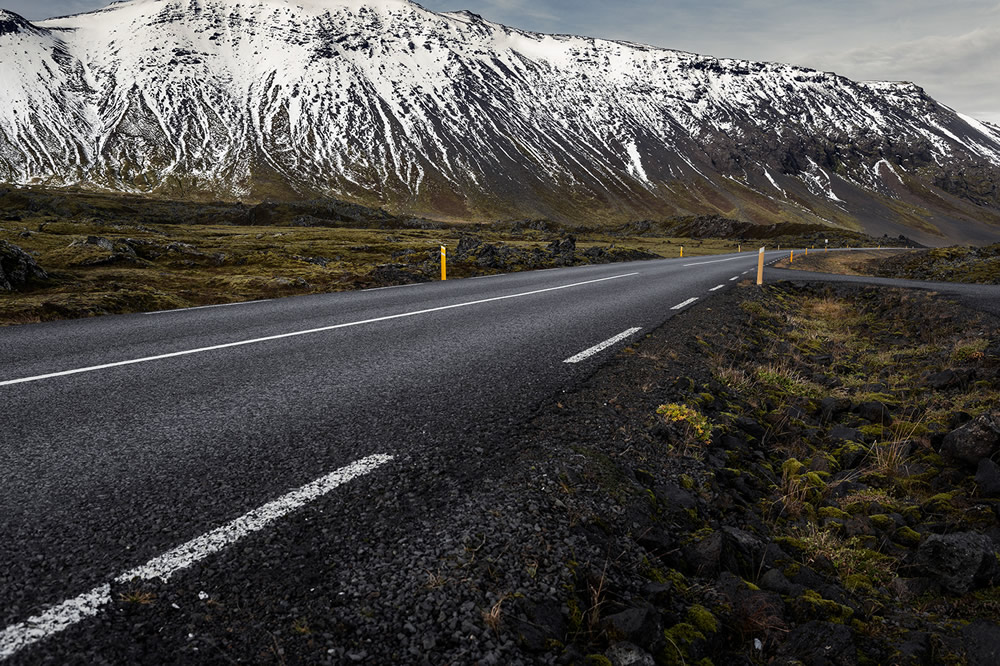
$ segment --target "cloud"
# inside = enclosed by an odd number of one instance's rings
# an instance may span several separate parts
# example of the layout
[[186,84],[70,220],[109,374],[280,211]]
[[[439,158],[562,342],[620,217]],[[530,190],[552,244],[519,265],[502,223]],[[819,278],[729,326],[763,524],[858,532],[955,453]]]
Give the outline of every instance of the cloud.
[[857,47],[841,53],[831,52],[815,55],[817,61],[851,78],[897,80],[911,81],[921,86],[940,101],[968,114],[1000,123],[1000,65],[996,56],[1000,51],[1000,25],[994,24],[971,30],[961,35],[931,35],[917,39]]

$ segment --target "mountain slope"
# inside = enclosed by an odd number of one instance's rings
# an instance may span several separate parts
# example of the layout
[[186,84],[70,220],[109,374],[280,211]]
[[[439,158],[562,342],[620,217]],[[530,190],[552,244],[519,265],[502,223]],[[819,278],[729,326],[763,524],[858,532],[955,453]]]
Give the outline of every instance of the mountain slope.
[[870,231],[985,241],[1000,234],[1000,129],[957,115],[911,84],[857,83],[834,75],[785,65],[720,59],[614,41],[527,33],[491,23],[469,13],[436,14],[406,0],[130,0],[90,13],[31,24],[8,12],[0,14],[0,180],[75,185],[188,197],[291,198],[330,195],[397,210],[459,218],[532,217],[621,220],[712,212],[765,223],[789,219],[864,226]]

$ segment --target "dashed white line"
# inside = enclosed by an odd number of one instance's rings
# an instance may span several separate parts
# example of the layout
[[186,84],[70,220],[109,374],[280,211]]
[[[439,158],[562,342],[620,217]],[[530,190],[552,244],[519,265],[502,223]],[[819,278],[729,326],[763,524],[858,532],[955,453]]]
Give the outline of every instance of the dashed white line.
[[731,278],[729,278],[729,281],[734,281],[738,279],[739,279],[740,276],[735,276]]
[[198,306],[157,311],[147,312],[142,314],[149,315],[182,312],[190,310],[195,310],[244,305],[268,302],[274,299],[261,299],[259,300],[249,301]]
[[721,284],[708,290],[709,292],[713,292],[721,289],[725,287],[725,284]]
[[86,367],[22,378],[0,381],[0,387],[83,373],[194,354],[288,338],[368,324],[416,316],[436,312],[523,297],[639,275],[639,272],[624,274],[524,292],[431,308],[316,328],[192,349]]
[[575,355],[569,358],[564,360],[564,363],[578,363],[631,336],[640,331],[642,328],[631,328],[623,332]]
[[693,297],[679,304],[672,307],[671,310],[679,310],[693,303],[699,299],[697,297]]
[[[286,494],[168,552],[116,577],[113,582],[119,584],[127,583],[135,579],[149,580],[155,578],[166,580],[175,573],[231,545],[243,537],[258,531],[353,479],[369,473],[393,460],[392,455],[376,454],[354,462]],[[89,617],[97,615],[103,607],[111,603],[111,583],[106,583],[78,596],[51,607],[40,614],[6,628],[0,634],[0,661],[10,657],[22,649],[47,638]]]

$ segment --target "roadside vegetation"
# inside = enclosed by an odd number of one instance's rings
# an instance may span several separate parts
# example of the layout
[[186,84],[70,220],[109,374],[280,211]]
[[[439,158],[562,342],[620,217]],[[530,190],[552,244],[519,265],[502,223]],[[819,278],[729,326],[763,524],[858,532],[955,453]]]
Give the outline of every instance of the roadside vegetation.
[[[572,440],[573,457],[554,451],[548,464],[531,468],[561,480],[556,504],[588,540],[567,565],[563,625],[552,621],[548,645],[531,643],[538,651],[555,650],[576,663],[626,663],[624,654],[661,664],[796,663],[861,664],[981,663],[1000,634],[1000,565],[997,558],[1000,436],[1000,334],[997,321],[922,292],[843,286],[770,285],[761,290],[746,283],[724,302],[683,315],[692,342],[676,332],[653,334],[576,395],[562,397],[554,412],[537,418],[535,438]],[[508,627],[522,627],[533,618],[536,599],[508,617]],[[604,391],[604,405],[595,409],[595,392]]]
[[901,251],[882,251],[839,253],[827,253],[817,252],[804,256],[797,253],[792,264],[786,259],[779,262],[778,267],[840,274],[984,284],[1000,284],[1000,243],[982,247],[954,247]]
[[[490,224],[461,224],[392,215],[384,211],[332,200],[291,203],[191,203],[89,193],[0,187],[0,325],[198,306],[431,281],[440,278],[439,245],[448,247],[450,279],[572,265],[670,257],[703,255],[732,252],[758,241],[740,236],[757,235],[772,243],[802,241],[816,230],[793,224],[758,227],[719,218],[686,218],[657,222],[640,222],[609,228],[566,225],[544,220],[503,221]],[[845,230],[844,242],[858,242],[859,235]]]

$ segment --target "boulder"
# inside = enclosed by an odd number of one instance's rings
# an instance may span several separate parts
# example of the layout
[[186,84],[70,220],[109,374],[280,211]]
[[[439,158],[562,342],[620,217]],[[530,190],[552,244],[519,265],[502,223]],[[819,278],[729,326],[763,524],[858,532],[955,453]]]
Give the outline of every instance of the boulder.
[[995,414],[982,414],[971,421],[947,434],[944,438],[941,451],[953,458],[964,462],[972,466],[977,466],[982,459],[991,457],[1000,450],[1000,421]]
[[848,398],[828,397],[822,400],[817,410],[821,422],[826,423],[830,421],[836,416],[851,409],[852,403]]
[[802,663],[817,666],[852,666],[858,663],[857,652],[850,629],[842,624],[813,620],[797,627],[790,632],[778,650],[778,659],[775,663],[783,664]]
[[649,647],[659,637],[662,630],[656,609],[649,605],[645,605],[627,609],[604,618],[601,623],[602,628],[611,636],[629,641],[640,646]]
[[918,547],[915,563],[928,575],[935,578],[941,587],[947,592],[957,595],[962,595],[977,587],[988,583],[996,576],[998,567],[993,544],[990,538],[982,534],[970,532],[945,535],[931,535]]
[[979,463],[975,477],[976,482],[982,495],[988,497],[1000,497],[1000,467],[989,458],[982,458]]
[[928,375],[924,380],[924,384],[928,387],[935,390],[940,390],[959,385],[961,382],[960,376],[953,370],[947,368],[946,370]]
[[760,538],[753,534],[735,527],[727,526],[722,528],[722,549],[720,553],[720,566],[722,570],[731,572],[749,578],[753,578],[761,564],[765,544]]
[[460,239],[458,246],[455,252],[456,259],[466,259],[472,254],[483,244],[481,240],[473,236],[463,235]]
[[891,425],[893,419],[889,412],[889,408],[881,402],[875,401],[870,401],[859,404],[855,408],[855,412],[863,418],[873,423],[885,425]]
[[974,621],[962,629],[962,635],[967,651],[968,665],[973,666],[991,666],[1000,663],[1000,626],[987,620],[980,619]]
[[43,280],[48,278],[47,273],[40,267],[32,256],[16,245],[0,240],[0,291],[13,291],[20,290],[33,280]]
[[837,441],[846,441],[861,442],[863,438],[860,430],[846,426],[840,425],[832,427],[829,433],[829,439]]

